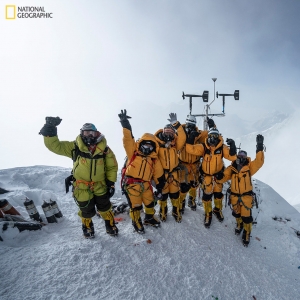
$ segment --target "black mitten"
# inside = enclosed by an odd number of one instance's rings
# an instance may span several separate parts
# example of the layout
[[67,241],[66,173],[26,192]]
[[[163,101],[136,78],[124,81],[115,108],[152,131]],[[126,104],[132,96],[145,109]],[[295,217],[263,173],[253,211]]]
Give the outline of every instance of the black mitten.
[[209,128],[211,128],[215,127],[215,124],[213,119],[207,118],[207,123]]
[[221,171],[215,174],[214,175],[217,180],[219,180],[223,179],[224,175],[223,171]]
[[58,126],[61,122],[63,120],[58,117],[46,117],[46,124],[56,126]]
[[256,146],[256,153],[260,151],[263,151],[264,145],[263,146],[264,138],[262,135],[258,134],[256,138],[257,145]]
[[43,135],[44,136],[52,137],[57,135],[57,130],[56,126],[58,126],[61,122],[63,120],[58,117],[46,117],[46,123],[40,131],[39,134]]
[[198,137],[200,133],[197,131],[192,131],[189,135],[186,141],[187,144],[191,144],[193,145],[196,138],[197,137]]
[[230,156],[232,156],[236,155],[237,152],[236,149],[235,141],[232,139],[226,139],[227,146],[228,144],[230,148],[229,152]]
[[56,126],[45,124],[41,130],[40,130],[39,134],[45,136],[52,137],[57,135],[57,130]]

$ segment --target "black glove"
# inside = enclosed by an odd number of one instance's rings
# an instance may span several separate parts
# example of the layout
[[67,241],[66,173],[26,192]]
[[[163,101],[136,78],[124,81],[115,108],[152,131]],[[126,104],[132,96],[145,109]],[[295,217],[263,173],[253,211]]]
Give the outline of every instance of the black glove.
[[119,116],[122,127],[127,129],[131,131],[131,126],[128,119],[132,118],[131,117],[127,115],[127,112],[125,108],[123,112],[123,110],[121,110],[121,113],[117,115]]
[[40,131],[39,134],[45,136],[52,137],[57,135],[57,130],[56,126],[60,124],[62,120],[58,117],[46,117],[46,123]]
[[200,133],[197,131],[192,131],[189,135],[186,141],[187,144],[191,144],[193,145],[196,138],[197,137],[198,137]]
[[223,171],[221,171],[215,174],[214,175],[217,180],[219,180],[223,179],[224,175]]
[[213,119],[207,118],[207,123],[209,128],[211,128],[215,127],[215,124]]
[[264,138],[261,134],[258,134],[256,138],[257,145],[256,146],[256,153],[260,151],[263,151],[264,145],[263,146]]
[[115,183],[108,180],[106,180],[107,190],[107,194],[109,197],[110,198],[114,195],[115,191]]
[[237,149],[236,148],[235,141],[232,139],[226,139],[227,146],[228,144],[230,148],[230,149],[229,153],[231,157],[232,156],[236,155],[237,151],[236,151]]

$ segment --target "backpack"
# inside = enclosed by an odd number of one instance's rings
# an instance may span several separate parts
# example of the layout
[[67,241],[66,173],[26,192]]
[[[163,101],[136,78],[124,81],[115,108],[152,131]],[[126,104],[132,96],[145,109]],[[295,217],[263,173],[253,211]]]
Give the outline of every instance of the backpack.
[[[125,160],[125,161],[123,166],[121,170],[121,181],[120,183],[122,191],[124,192],[125,175],[127,169],[132,163],[137,155],[137,152],[135,151],[129,162],[128,166],[127,164],[128,158],[126,155]],[[152,158],[151,159],[153,163],[154,163],[156,159]]]

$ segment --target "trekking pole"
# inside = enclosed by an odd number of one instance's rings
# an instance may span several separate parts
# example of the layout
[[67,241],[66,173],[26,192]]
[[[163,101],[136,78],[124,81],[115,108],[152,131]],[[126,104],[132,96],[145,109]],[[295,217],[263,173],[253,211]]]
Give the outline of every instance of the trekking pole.
[[256,221],[260,211],[262,210],[260,208],[259,210],[256,217],[252,223],[253,224],[257,224],[257,221]]

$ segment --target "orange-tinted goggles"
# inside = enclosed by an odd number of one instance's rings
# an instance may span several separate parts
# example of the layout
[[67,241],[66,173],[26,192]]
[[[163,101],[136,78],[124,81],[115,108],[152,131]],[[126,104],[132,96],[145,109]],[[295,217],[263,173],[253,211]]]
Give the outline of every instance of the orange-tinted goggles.
[[97,131],[83,131],[82,134],[84,136],[90,136],[97,137],[101,134]]

